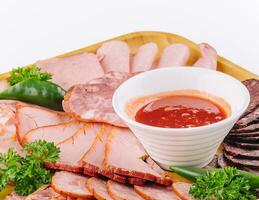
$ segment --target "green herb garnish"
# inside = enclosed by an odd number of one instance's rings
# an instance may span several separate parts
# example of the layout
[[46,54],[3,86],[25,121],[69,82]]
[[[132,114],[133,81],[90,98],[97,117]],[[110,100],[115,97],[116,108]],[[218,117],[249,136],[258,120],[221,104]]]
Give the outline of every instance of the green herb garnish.
[[15,184],[15,191],[17,194],[25,196],[33,192],[43,185],[49,183],[51,180],[51,171],[44,168],[43,166],[44,162],[49,162],[53,163],[56,162],[59,156],[60,150],[59,148],[55,147],[54,143],[51,143],[44,141],[39,140],[32,143],[27,144],[22,148],[27,153],[25,157],[23,157],[16,153],[11,147],[6,154],[0,153],[0,190],[3,190],[8,184],[13,183]]
[[52,76],[51,75],[50,73],[42,72],[41,72],[39,68],[37,68],[34,64],[33,66],[26,68],[21,68],[13,69],[9,78],[8,77],[8,82],[9,82],[11,86],[16,84],[25,80],[32,79],[43,81],[45,81],[50,80]]

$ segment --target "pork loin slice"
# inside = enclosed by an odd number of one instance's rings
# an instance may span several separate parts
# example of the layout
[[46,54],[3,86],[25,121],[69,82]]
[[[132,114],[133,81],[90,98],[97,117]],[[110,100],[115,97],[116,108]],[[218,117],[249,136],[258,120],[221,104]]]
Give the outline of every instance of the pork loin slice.
[[106,181],[103,180],[98,178],[92,177],[87,180],[87,187],[88,189],[93,195],[97,200],[113,200],[113,199],[109,194],[107,188]]
[[136,193],[133,188],[133,187],[128,186],[124,184],[122,184],[109,180],[107,183],[107,185],[108,191],[111,197],[115,200],[143,200],[143,198]]
[[115,112],[112,106],[112,98],[113,94],[119,85],[126,80],[132,76],[132,74],[125,73],[121,72],[111,72],[106,74],[101,78],[90,81],[88,84],[83,84],[77,85],[70,89],[67,93],[64,99],[63,104],[64,111],[82,121],[85,121],[103,122],[122,127],[126,127],[125,123],[123,122]]
[[93,79],[103,76],[104,72],[102,67],[96,55],[91,53],[83,53],[75,55],[59,58],[53,58],[36,62],[36,66],[40,68],[43,71],[48,72],[52,74],[52,81],[60,86],[66,90],[73,86],[73,85],[85,83]]
[[156,44],[157,43],[149,42],[139,47],[137,54],[133,57],[131,65],[131,72],[135,73],[136,72],[140,72],[147,71],[151,69],[156,57],[157,51],[158,53],[158,48]]
[[189,193],[189,192],[191,185],[190,183],[178,182],[174,182],[176,183],[173,183],[172,187],[175,193],[183,200],[194,200],[194,199]]
[[165,185],[171,185],[172,183],[171,179],[164,176],[160,174],[156,171],[150,167],[151,166],[142,159],[148,157],[143,147],[137,139],[129,129],[126,129],[114,127],[110,133],[106,145],[104,164],[104,166],[114,173],[126,176],[135,177],[159,183]]
[[169,188],[156,185],[150,185],[146,186],[134,186],[135,191],[142,197],[145,199],[158,200],[180,200],[176,194],[174,192],[171,187]]
[[53,175],[51,183],[52,188],[58,193],[62,195],[65,195],[77,198],[82,198],[89,199],[93,198],[93,196],[91,192],[87,189],[86,185],[88,178],[80,175],[69,172],[61,171],[59,172],[57,172]]
[[176,44],[172,44],[165,48],[161,56],[158,64],[158,68],[165,67],[180,66],[185,66],[190,56],[190,51],[188,47],[188,46],[178,43],[174,43]]
[[206,43],[201,43],[200,45],[199,43],[200,54],[201,52],[201,57],[195,62],[193,66],[198,67],[206,68],[214,70],[218,69],[217,68],[217,53],[215,49],[213,47]]
[[55,125],[64,122],[69,121],[70,119],[65,113],[61,112],[54,111],[39,107],[28,105],[18,103],[16,108],[16,112],[15,116],[16,120],[17,135],[18,139],[21,144],[24,136],[27,132],[33,129],[43,126]]
[[71,137],[56,145],[56,146],[60,148],[60,155],[58,161],[55,163],[46,163],[45,166],[49,168],[56,169],[64,170],[65,171],[78,172],[82,172],[83,170],[83,165],[82,161],[81,161],[84,155],[90,148],[96,136],[96,135],[100,130],[101,125],[97,123],[93,124],[89,123],[80,129]]
[[32,130],[25,134],[23,141],[24,144],[33,142],[37,140],[45,140],[49,142],[54,142],[54,144],[57,144],[65,140],[70,137],[79,129],[85,124],[77,121],[68,121],[70,122],[66,122],[55,125],[47,126],[40,127]]
[[122,72],[130,72],[130,65],[129,67],[130,59],[130,51],[128,46],[127,43],[120,41],[109,41],[102,44],[102,45],[97,51],[97,55],[105,72],[115,71]]

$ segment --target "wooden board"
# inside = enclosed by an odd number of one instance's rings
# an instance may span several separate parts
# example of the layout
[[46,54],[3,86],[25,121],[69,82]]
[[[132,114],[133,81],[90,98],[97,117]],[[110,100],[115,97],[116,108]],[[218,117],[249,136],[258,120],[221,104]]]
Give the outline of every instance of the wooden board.
[[[159,52],[157,56],[158,60],[164,48],[168,45],[172,43],[181,43],[185,44],[190,48],[191,54],[188,65],[192,65],[200,56],[198,45],[193,42],[181,36],[175,34],[160,32],[152,32],[148,31],[146,32],[139,32],[131,33],[110,39],[108,40],[118,40],[125,41],[129,46],[132,54],[135,54],[139,47],[143,44],[150,42],[155,42],[158,46]],[[256,75],[235,64],[228,60],[218,55],[218,70],[228,74],[236,78],[241,81],[246,79],[253,78],[259,79],[259,76]],[[70,52],[57,56],[59,57],[63,57],[77,54],[85,52],[90,52],[95,53],[100,46],[107,41],[105,41],[83,48]],[[188,182],[187,180],[173,173],[169,173],[170,177],[175,181],[184,181]],[[6,79],[10,76],[8,72],[0,75],[0,80]],[[3,200],[1,193],[0,194],[0,200]],[[28,67],[33,64],[31,64],[23,67]]]

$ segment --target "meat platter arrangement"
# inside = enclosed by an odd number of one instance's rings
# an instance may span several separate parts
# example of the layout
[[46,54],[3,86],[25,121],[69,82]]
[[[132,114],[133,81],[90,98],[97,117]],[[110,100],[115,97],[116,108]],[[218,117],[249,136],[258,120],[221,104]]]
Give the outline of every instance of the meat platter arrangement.
[[[183,43],[172,42],[162,49],[156,41],[147,42],[133,50],[126,41],[112,40],[100,44],[95,52],[86,52],[38,61],[29,67],[15,69],[0,82],[0,190],[6,200],[23,200],[57,199],[86,200],[90,199],[105,200],[146,200],[231,199],[256,199],[256,190],[259,186],[259,81],[254,76],[242,82],[240,91],[246,92],[250,98],[241,116],[235,124],[231,126],[215,145],[209,144],[214,159],[208,156],[202,166],[197,163],[181,165],[177,163],[191,163],[187,157],[179,156],[180,160],[170,160],[166,167],[151,148],[130,124],[114,108],[114,93],[123,89],[123,85],[127,82],[142,76],[151,71],[155,73],[166,68],[180,68],[201,70],[213,76],[218,68],[216,49],[206,43],[198,44],[199,52],[198,57],[193,57],[191,47]],[[148,96],[142,95],[128,101],[128,118],[143,128],[158,130],[198,130],[202,127],[218,125],[229,119],[236,110],[228,100],[208,93],[204,94],[194,88],[186,88],[194,90],[179,90],[164,94],[156,93]],[[215,150],[223,140],[222,149],[215,154]],[[182,148],[174,152],[187,152]],[[172,134],[170,139],[177,140]],[[170,152],[166,156],[176,155]]]

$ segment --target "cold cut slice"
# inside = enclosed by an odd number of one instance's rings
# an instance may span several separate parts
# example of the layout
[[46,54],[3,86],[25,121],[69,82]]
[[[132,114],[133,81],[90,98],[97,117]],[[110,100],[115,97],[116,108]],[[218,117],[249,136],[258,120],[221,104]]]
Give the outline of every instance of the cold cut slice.
[[190,56],[190,51],[188,47],[188,46],[178,43],[174,43],[176,44],[172,44],[165,48],[160,58],[158,65],[159,68],[163,67],[182,66],[186,65],[187,62]]
[[259,136],[259,129],[258,131],[250,132],[234,132],[234,130],[233,130],[227,135],[230,137],[234,139],[234,137],[255,137]]
[[259,150],[259,143],[256,144],[255,142],[255,144],[251,143],[240,142],[232,140],[226,139],[225,142],[230,144],[236,147],[243,148],[241,149],[255,150]]
[[259,123],[259,107],[257,107],[254,111],[250,113],[238,120],[239,121],[235,124],[234,129],[236,129],[246,127],[250,125],[250,124]]
[[107,183],[107,185],[108,191],[111,197],[115,200],[143,200],[143,198],[136,193],[133,188],[133,187],[128,186],[124,184],[122,184],[109,180]]
[[249,143],[254,144],[258,144],[259,140],[259,136],[250,136],[252,137],[248,136],[244,137],[238,136],[229,135],[227,138],[227,140],[231,140],[239,142]]
[[142,197],[145,199],[150,200],[180,200],[180,199],[174,192],[171,187],[169,188],[156,185],[150,185],[146,186],[134,186],[135,191]]
[[58,112],[39,107],[21,104],[18,103],[16,108],[16,112],[15,116],[16,120],[17,135],[18,139],[21,144],[24,136],[27,132],[33,129],[43,126],[55,125],[64,122],[69,121],[70,119],[66,114],[62,112]]
[[109,195],[106,183],[107,182],[103,180],[98,178],[93,177],[87,180],[87,187],[88,189],[93,195],[97,200],[113,200],[113,198]]
[[68,121],[70,122],[66,122],[55,125],[45,126],[34,129],[25,134],[23,141],[24,144],[33,142],[37,140],[44,140],[50,142],[54,142],[54,144],[57,144],[65,140],[70,137],[79,129],[85,124],[77,121]]
[[52,81],[60,86],[66,90],[72,86],[78,84],[86,83],[91,80],[99,77],[103,76],[104,72],[102,67],[96,55],[91,53],[83,53],[75,55],[72,56],[68,56],[60,58],[53,58],[36,62],[36,66],[40,68],[43,71],[48,72],[52,74]]
[[255,123],[257,124],[252,124],[246,127],[233,130],[230,132],[234,132],[233,131],[237,133],[240,133],[253,132],[259,131],[259,123]]
[[172,187],[175,193],[183,200],[194,200],[194,199],[189,193],[189,189],[190,191],[191,184],[182,182],[177,182],[173,183]]
[[60,172],[56,172],[52,178],[51,185],[56,192],[62,195],[65,195],[77,198],[82,198],[89,199],[93,198],[93,196],[91,192],[87,189],[86,185],[88,178],[80,175],[69,172],[61,171]]
[[233,157],[235,156],[230,155],[225,151],[224,150],[224,155],[227,161],[228,161],[232,164],[239,167],[250,167],[256,169],[258,169],[259,165],[259,160],[254,160],[244,159],[240,159]]
[[130,51],[128,46],[126,42],[118,41],[114,40],[114,41],[105,42],[97,51],[97,55],[100,60],[101,64],[102,65],[105,72],[115,71],[120,72],[130,72],[130,66],[129,68],[130,58]]
[[[147,163],[142,159],[148,157],[144,149],[137,139],[129,129],[126,129],[114,127],[110,133],[107,140],[105,154],[104,164],[108,169],[114,173],[126,176],[135,177],[159,183],[165,185],[172,185],[171,179],[165,177],[154,170],[150,167],[148,163]],[[130,149],[130,151],[127,150]]]
[[12,193],[5,197],[4,200],[26,200],[26,196],[21,196],[17,194],[14,192],[12,192]]
[[95,124],[87,124],[75,133],[73,136],[58,144],[57,145],[60,149],[60,155],[58,161],[55,163],[46,163],[45,165],[49,168],[62,170],[74,172],[82,172],[83,170],[83,165],[82,161],[81,161],[84,155],[90,148],[96,136],[96,135],[100,130],[101,125],[97,123]]
[[199,45],[201,56],[194,64],[193,66],[198,67],[206,68],[214,70],[218,69],[217,68],[217,53],[215,49],[213,47],[206,43],[201,43]]
[[11,138],[7,140],[1,142],[0,145],[0,153],[7,153],[10,148],[14,149],[14,151],[15,151],[20,155],[24,156],[25,154],[25,153],[22,148],[22,147],[19,143],[16,137],[12,138]]
[[138,51],[134,57],[133,56],[131,67],[131,72],[135,73],[136,72],[140,72],[147,71],[151,69],[156,57],[157,51],[158,53],[158,48],[156,44],[152,42],[148,43],[147,43],[139,47]]
[[120,84],[132,76],[132,74],[125,73],[121,72],[111,72],[100,78],[92,81],[88,83],[90,84],[77,85],[68,91],[64,99],[63,104],[64,111],[82,121],[93,122],[103,122],[122,127],[127,127],[124,123],[115,112],[112,106],[112,97],[114,92]]
[[259,160],[259,150],[249,150],[238,148],[226,143],[223,144],[224,148],[224,152],[225,151],[230,155],[231,155],[236,158],[252,159]]

